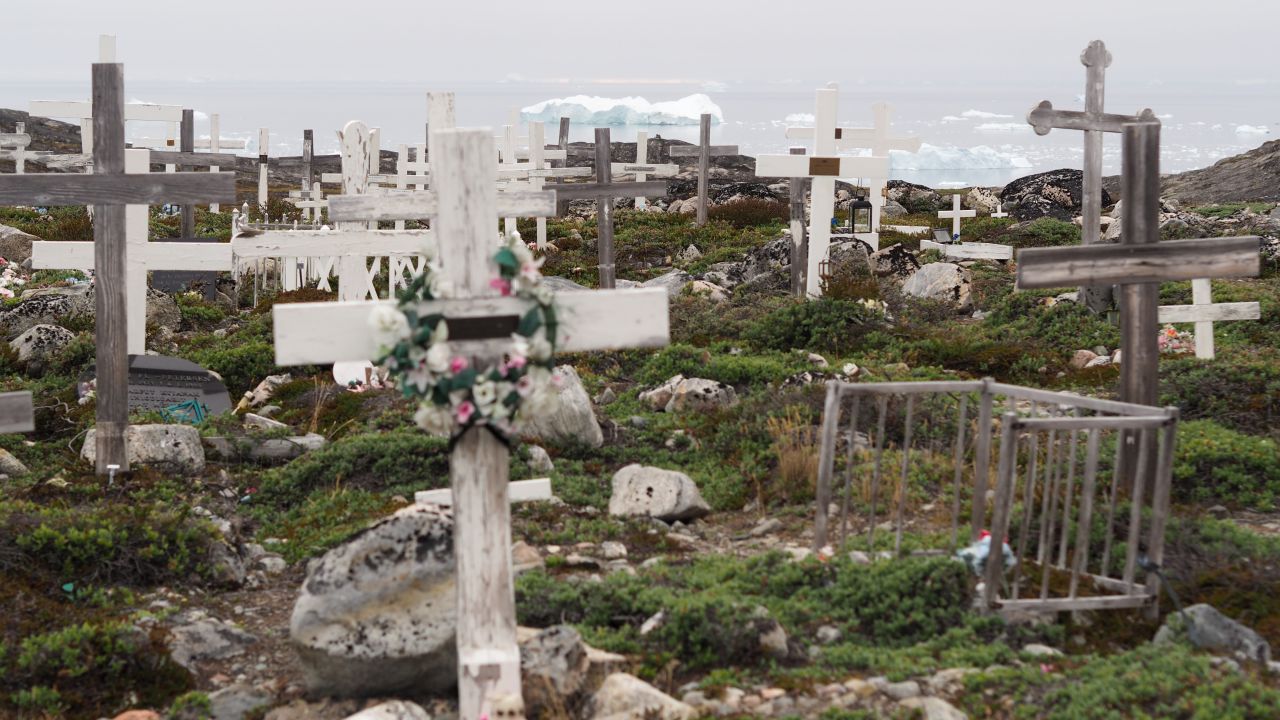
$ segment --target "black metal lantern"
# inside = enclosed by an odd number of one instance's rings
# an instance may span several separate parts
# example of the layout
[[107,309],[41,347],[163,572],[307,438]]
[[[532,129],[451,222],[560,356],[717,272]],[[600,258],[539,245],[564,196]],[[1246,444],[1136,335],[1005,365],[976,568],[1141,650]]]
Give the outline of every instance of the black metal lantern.
[[858,215],[858,211],[865,211],[866,223],[869,232],[875,232],[873,225],[873,205],[864,196],[856,196],[849,202],[850,234],[856,233]]

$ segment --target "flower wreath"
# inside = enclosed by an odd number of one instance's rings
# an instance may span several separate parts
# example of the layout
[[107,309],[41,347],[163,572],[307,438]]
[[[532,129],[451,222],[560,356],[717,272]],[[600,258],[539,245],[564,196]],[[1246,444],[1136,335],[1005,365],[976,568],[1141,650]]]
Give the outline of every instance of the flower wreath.
[[381,304],[372,311],[369,321],[379,348],[378,363],[401,389],[405,397],[419,400],[414,422],[427,431],[439,434],[451,433],[454,441],[473,426],[485,427],[508,445],[522,422],[554,412],[558,401],[559,378],[553,373],[557,322],[553,292],[544,284],[540,269],[544,259],[535,257],[516,232],[508,235],[493,258],[500,275],[489,283],[503,295],[529,299],[534,305],[521,317],[510,348],[500,362],[482,370],[472,367],[468,357],[451,352],[447,322],[441,313],[419,314],[420,302],[450,297],[451,291],[435,258],[398,295],[397,307]]

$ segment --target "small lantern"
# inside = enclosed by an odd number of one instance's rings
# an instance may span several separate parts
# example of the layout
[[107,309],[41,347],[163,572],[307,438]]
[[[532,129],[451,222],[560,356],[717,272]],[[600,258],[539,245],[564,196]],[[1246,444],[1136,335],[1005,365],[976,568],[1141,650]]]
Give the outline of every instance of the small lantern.
[[866,225],[868,232],[874,232],[873,221],[873,206],[864,196],[856,196],[849,202],[850,233],[857,233],[857,225],[858,211],[865,211]]

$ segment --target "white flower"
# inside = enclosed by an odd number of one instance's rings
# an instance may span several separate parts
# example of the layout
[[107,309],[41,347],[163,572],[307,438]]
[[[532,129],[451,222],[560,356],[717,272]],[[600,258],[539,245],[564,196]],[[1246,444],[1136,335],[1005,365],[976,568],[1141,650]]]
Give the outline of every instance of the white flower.
[[449,333],[447,324],[444,320],[440,320],[431,335],[430,341],[432,344],[443,343],[447,342],[449,337]]
[[450,347],[448,343],[443,342],[434,344],[427,350],[425,358],[426,366],[432,373],[443,373],[449,371],[450,361]]
[[414,421],[419,427],[428,432],[439,435],[448,434],[453,428],[454,421],[448,409],[433,404],[429,402],[423,402],[419,407],[414,416]]
[[532,294],[535,301],[544,306],[551,304],[554,298],[554,292],[547,285],[539,284],[532,289]]
[[485,380],[476,383],[472,389],[472,395],[477,406],[481,408],[487,415],[488,408],[494,404],[498,398],[498,393],[496,385],[491,381]]
[[528,357],[535,362],[544,362],[551,358],[552,350],[551,345],[544,336],[539,335],[529,339],[529,346]]
[[371,312],[368,321],[378,347],[383,350],[393,347],[401,341],[408,338],[411,333],[407,317],[395,307],[385,304],[378,304]]

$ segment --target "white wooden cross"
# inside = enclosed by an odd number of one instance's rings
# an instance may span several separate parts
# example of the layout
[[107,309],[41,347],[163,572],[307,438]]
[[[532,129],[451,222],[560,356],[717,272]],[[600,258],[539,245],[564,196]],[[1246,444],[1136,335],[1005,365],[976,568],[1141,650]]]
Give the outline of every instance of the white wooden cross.
[[714,156],[731,156],[740,154],[737,145],[725,145],[713,146],[710,141],[711,115],[705,113],[700,115],[700,127],[699,144],[694,146],[671,146],[668,150],[669,158],[694,157],[698,158],[697,178],[697,204],[696,221],[699,226],[707,222],[708,202],[708,189],[710,158]]
[[1197,358],[1210,359],[1215,358],[1214,321],[1258,320],[1261,316],[1259,302],[1213,303],[1211,281],[1206,278],[1191,279],[1193,298],[1192,305],[1182,305],[1160,306],[1158,314],[1158,322],[1162,324],[1194,322],[1195,326],[1195,352]]
[[24,174],[25,168],[25,160],[30,153],[27,149],[31,141],[31,136],[25,132],[25,123],[17,122],[13,133],[0,132],[0,159],[12,159],[15,164],[15,174]]
[[[505,182],[501,182],[500,191],[518,190],[543,191],[547,178],[587,177],[593,173],[590,167],[549,167],[547,155],[557,153],[545,147],[545,126],[541,121],[529,123],[528,163],[505,162],[506,157],[517,158],[522,154],[514,144],[512,126],[507,126],[502,164],[499,169],[499,179],[510,178]],[[536,245],[539,250],[545,249],[547,240],[547,216],[537,216],[536,221]],[[510,233],[516,230],[514,219],[504,220],[504,231]],[[554,208],[550,214],[555,215]],[[559,155],[565,154],[560,150]]]
[[834,216],[835,180],[840,177],[879,177],[888,175],[888,161],[886,157],[855,157],[838,155],[836,144],[836,122],[838,98],[838,90],[833,84],[817,90],[815,104],[814,153],[810,155],[763,155],[757,158],[756,173],[758,177],[812,178],[807,269],[805,275],[807,294],[817,298],[821,293],[820,267],[829,252],[831,234],[831,221]]
[[[671,177],[677,174],[679,170],[679,166],[675,164],[649,164],[647,158],[648,133],[640,130],[637,134],[636,147],[636,159],[634,163],[611,163],[612,173],[616,175],[634,175],[636,182],[645,182],[650,175],[658,177]],[[635,198],[635,206],[637,210],[643,210],[647,208],[647,198],[640,196]]]
[[[892,106],[881,101],[872,106],[874,124],[872,128],[836,127],[835,134],[837,150],[860,149],[870,149],[872,157],[886,157],[894,150],[916,153],[921,145],[921,138],[913,136],[895,136],[890,134],[891,127]],[[878,234],[882,209],[885,201],[884,192],[888,180],[887,173],[884,177],[868,177],[869,202],[872,206],[871,230],[869,238],[858,236],[871,244],[873,248],[878,248]],[[796,139],[813,139],[814,127],[787,127],[786,137]]]
[[975,210],[961,210],[961,197],[958,193],[952,195],[952,210],[948,211],[938,211],[937,215],[939,219],[952,219],[952,228],[951,237],[953,241],[959,239],[961,231],[961,218],[975,218],[977,214]]
[[[126,301],[128,354],[145,354],[147,280],[149,270],[191,271],[231,271],[233,267],[231,244],[218,242],[149,242],[149,206],[141,204],[131,204],[125,208],[125,236],[127,248],[127,261],[123,288]],[[37,241],[32,243],[32,267],[36,269],[58,269],[95,270],[95,241]],[[144,149],[127,149],[125,153],[125,174],[146,175],[150,170],[152,152]],[[234,173],[209,173],[221,178],[234,178]]]
[[1001,218],[1008,217],[1008,213],[1003,211],[1002,202],[998,202],[998,206],[996,211],[992,212],[990,216],[993,218]]
[[127,471],[129,466],[125,441],[128,413],[128,330],[131,324],[125,307],[129,257],[126,228],[128,212],[140,209],[145,219],[147,205],[169,202],[183,204],[234,200],[234,177],[229,173],[181,173],[165,176],[126,172],[124,80],[121,64],[98,63],[92,67],[92,105],[90,114],[94,127],[93,161],[96,173],[89,175],[44,174],[0,175],[0,205],[74,206],[95,205],[94,231],[95,303],[95,357],[97,373],[96,468],[97,474],[108,474],[112,467]]
[[[513,297],[495,297],[490,282],[497,274],[491,258],[497,248],[498,196],[493,140],[488,130],[433,130],[431,157],[439,181],[431,193],[332,198],[331,216],[339,221],[414,218],[429,204],[435,232],[450,239],[439,246],[441,265],[455,291],[453,298],[424,304],[419,313],[442,313],[449,321],[451,340],[469,335],[475,340],[458,340],[461,355],[473,355],[473,366],[484,367],[502,354],[515,320],[527,310],[527,302]],[[493,714],[492,700],[499,695],[521,696],[520,655],[517,644],[512,569],[507,446],[489,433],[476,428],[459,437],[449,457],[455,521],[454,544],[457,577],[459,717],[471,720]],[[661,289],[564,293],[556,297],[559,350],[567,352],[633,347],[656,347],[668,343],[667,294]],[[280,304],[273,309],[276,359],[280,365],[304,365],[376,358],[379,352],[368,321],[376,302]],[[555,203],[551,193],[541,193],[540,203]]]
[[257,195],[257,202],[265,214],[268,201],[269,148],[270,138],[268,128],[259,128],[258,156],[259,171]]

